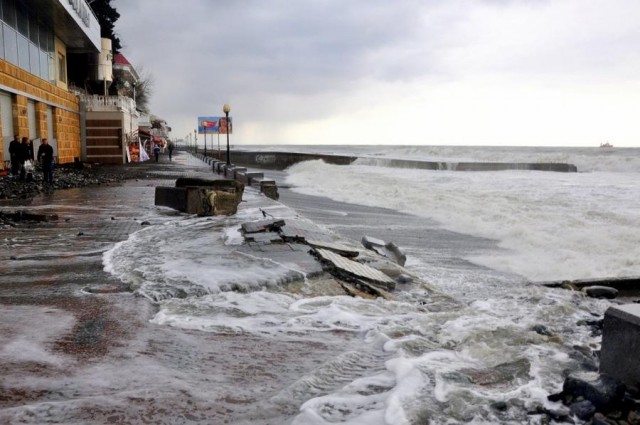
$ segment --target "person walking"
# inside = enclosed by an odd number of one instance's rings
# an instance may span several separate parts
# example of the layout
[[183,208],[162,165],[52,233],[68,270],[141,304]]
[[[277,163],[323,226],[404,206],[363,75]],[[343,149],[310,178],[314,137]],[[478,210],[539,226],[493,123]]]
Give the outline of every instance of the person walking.
[[21,149],[19,137],[18,135],[14,135],[14,139],[10,142],[9,149],[10,158],[11,164],[11,173],[14,178],[17,177],[20,171],[20,155]]
[[172,153],[175,147],[173,140],[172,142],[171,140],[168,144],[169,160],[172,161]]
[[157,163],[159,159],[159,156],[161,149],[159,145],[156,145],[153,150],[155,157],[155,162]]
[[47,183],[53,183],[53,163],[54,151],[52,146],[48,142],[48,138],[43,138],[40,146],[37,153],[37,157],[40,164],[42,168],[43,174],[43,181]]

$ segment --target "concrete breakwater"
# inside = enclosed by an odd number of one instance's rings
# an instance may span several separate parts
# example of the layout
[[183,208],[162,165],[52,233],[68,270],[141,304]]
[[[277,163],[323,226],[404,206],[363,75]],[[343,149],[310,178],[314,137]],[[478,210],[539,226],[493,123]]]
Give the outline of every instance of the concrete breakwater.
[[[365,165],[383,166],[395,168],[406,168],[436,170],[465,171],[488,171],[523,170],[565,172],[577,172],[577,168],[574,164],[560,163],[521,163],[499,162],[448,162],[377,158],[338,155],[283,152],[243,151],[232,151],[230,155],[233,163],[249,167],[268,169],[282,170],[299,162],[319,159],[329,164],[346,165],[356,162]],[[220,152],[221,160],[226,161],[226,152]],[[217,152],[212,152],[207,156],[216,157]]]

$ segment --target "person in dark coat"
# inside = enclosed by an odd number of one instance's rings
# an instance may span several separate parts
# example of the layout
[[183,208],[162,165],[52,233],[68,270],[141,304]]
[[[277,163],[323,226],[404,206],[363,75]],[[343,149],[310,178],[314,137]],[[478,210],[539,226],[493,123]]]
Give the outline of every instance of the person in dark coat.
[[43,138],[40,146],[37,153],[37,158],[41,165],[43,173],[43,181],[49,183],[53,183],[53,165],[54,151],[52,146],[48,142],[48,138]]
[[172,154],[175,147],[173,140],[172,142],[171,140],[168,144],[169,159],[171,162],[172,158]]
[[159,156],[161,149],[159,145],[156,145],[153,150],[153,152],[155,156],[155,162],[157,163],[159,159]]
[[20,142],[19,140],[19,136],[15,135],[13,140],[11,141],[9,146],[9,150],[11,165],[11,173],[14,177],[18,175],[20,170],[20,161],[19,157],[21,150]]

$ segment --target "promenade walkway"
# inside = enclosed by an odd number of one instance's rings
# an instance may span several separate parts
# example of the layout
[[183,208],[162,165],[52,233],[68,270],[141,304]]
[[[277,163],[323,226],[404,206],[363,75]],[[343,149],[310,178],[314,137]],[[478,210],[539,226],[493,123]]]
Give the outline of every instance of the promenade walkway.
[[[290,394],[280,400],[279,391],[295,384],[301,375],[332,359],[336,353],[358,345],[360,341],[349,334],[328,341],[200,332],[155,325],[150,322],[159,309],[155,303],[130,291],[120,280],[103,270],[103,253],[145,225],[156,226],[181,217],[179,212],[154,206],[154,188],[159,185],[172,185],[177,177],[213,177],[208,165],[184,152],[178,152],[171,164],[163,154],[160,163],[150,162],[135,165],[147,170],[148,178],[128,181],[122,184],[56,191],[19,207],[0,207],[4,212],[19,209],[58,215],[58,221],[20,224],[0,231],[0,423],[131,424],[225,423],[244,424],[287,423],[304,399]],[[264,208],[275,215],[290,214],[285,207],[247,188],[241,210]],[[296,253],[273,250],[272,255],[295,258]]]

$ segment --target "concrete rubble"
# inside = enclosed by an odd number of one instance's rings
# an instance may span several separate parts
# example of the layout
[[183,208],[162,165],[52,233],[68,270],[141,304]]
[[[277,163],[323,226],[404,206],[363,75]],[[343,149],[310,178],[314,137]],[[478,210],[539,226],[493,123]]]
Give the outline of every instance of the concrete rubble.
[[406,263],[406,255],[403,250],[399,247],[393,242],[385,242],[379,239],[367,236],[363,236],[361,241],[362,245],[366,248],[374,251],[380,255],[384,256],[402,266]]
[[321,272],[330,274],[347,294],[371,298],[382,297],[386,299],[393,299],[391,291],[395,290],[398,283],[406,284],[413,281],[407,271],[390,259],[373,251],[363,250],[350,246],[346,242],[333,240],[335,237],[325,230],[314,224],[305,220],[292,218],[282,219],[273,218],[259,221],[242,223],[240,227],[242,235],[250,249],[259,250],[262,256],[273,255],[281,251],[277,246],[283,246],[289,259],[294,258],[296,263],[306,262],[298,268],[302,270],[312,270],[308,263],[310,259],[316,263],[316,273]]

